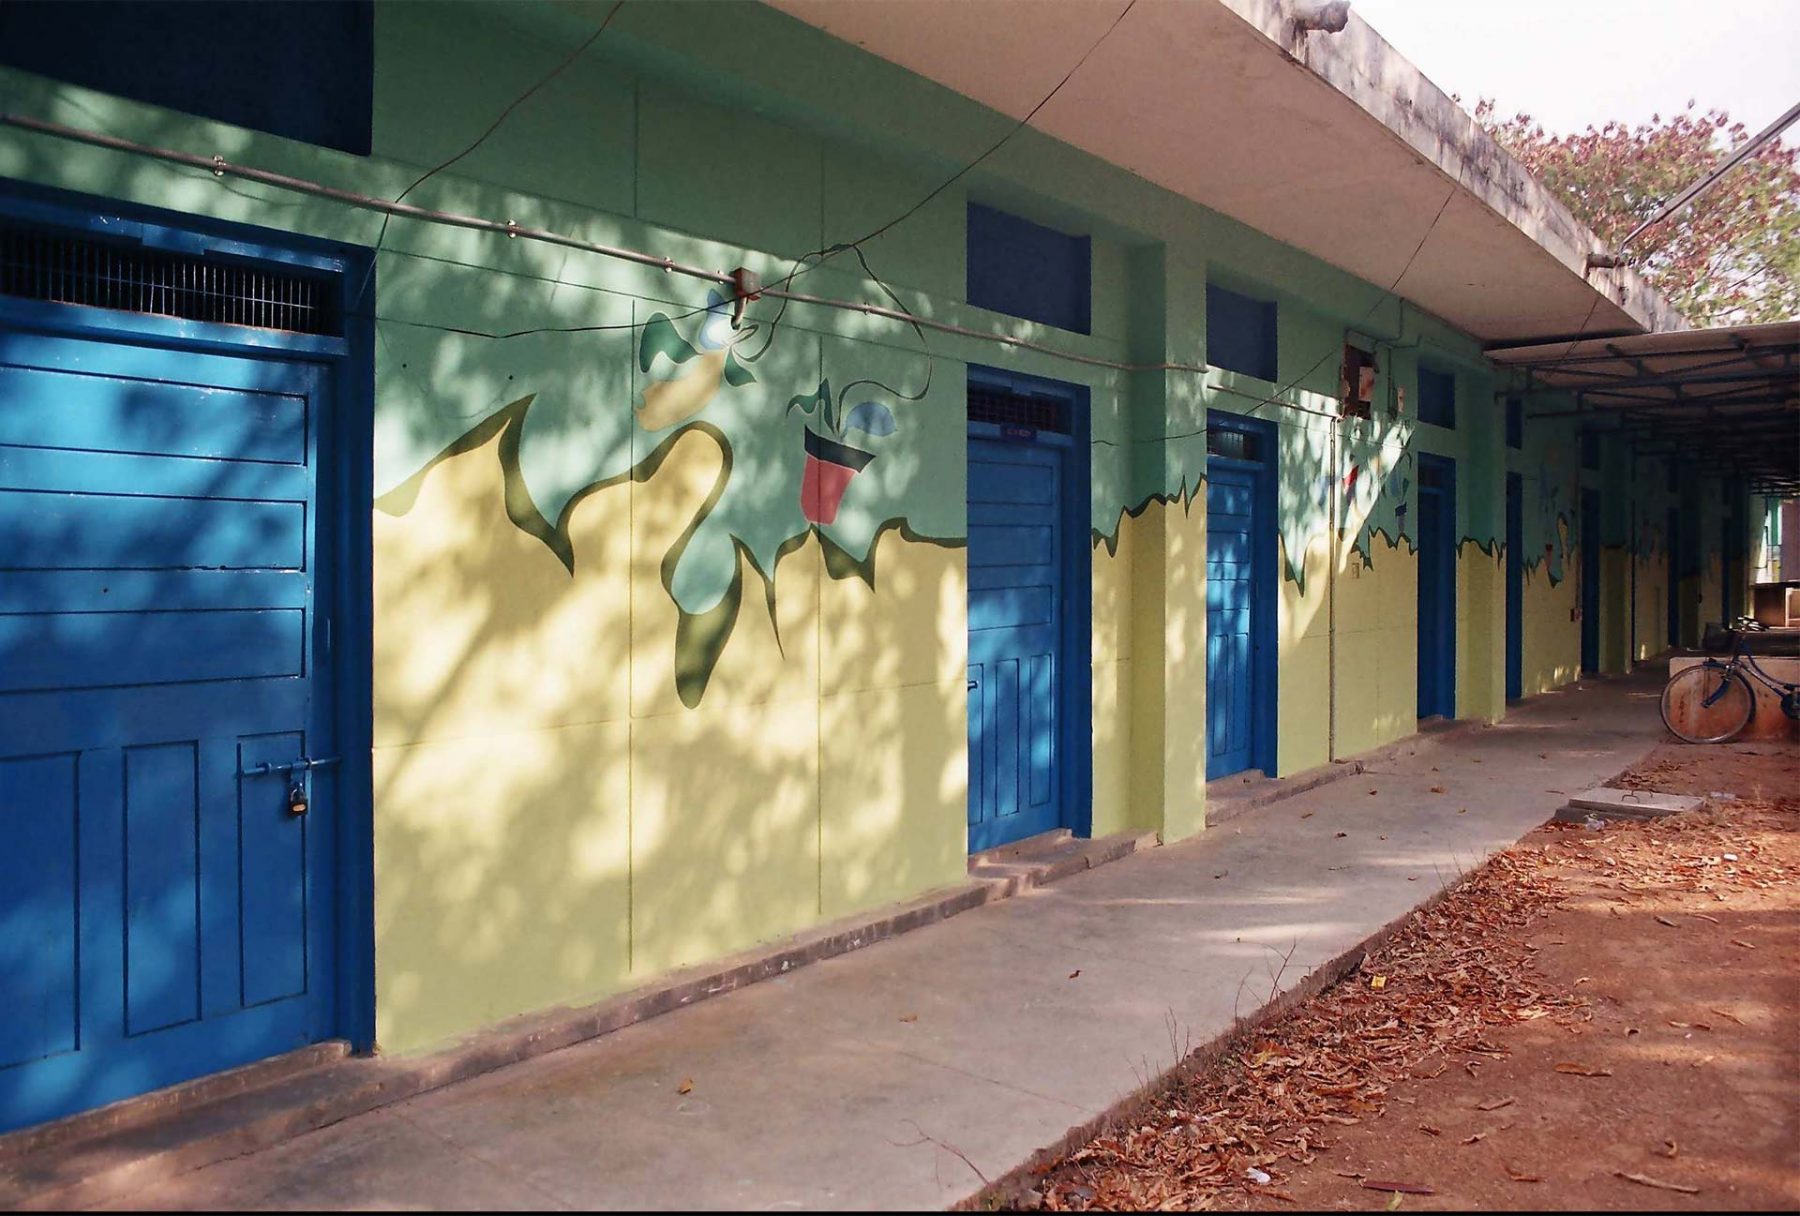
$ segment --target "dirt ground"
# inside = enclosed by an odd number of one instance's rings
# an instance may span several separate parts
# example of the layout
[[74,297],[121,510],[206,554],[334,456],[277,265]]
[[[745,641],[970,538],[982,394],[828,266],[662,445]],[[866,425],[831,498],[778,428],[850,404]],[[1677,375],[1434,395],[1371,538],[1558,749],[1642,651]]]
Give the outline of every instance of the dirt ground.
[[1043,1173],[1020,1205],[1060,1210],[1116,1208],[1800,1210],[1800,749],[1771,743],[1698,748],[1669,743],[1614,784],[1708,797],[1701,810],[1649,823],[1540,828],[1409,922],[1350,978],[1257,1032],[1226,1057],[1175,1082],[1105,1134]]

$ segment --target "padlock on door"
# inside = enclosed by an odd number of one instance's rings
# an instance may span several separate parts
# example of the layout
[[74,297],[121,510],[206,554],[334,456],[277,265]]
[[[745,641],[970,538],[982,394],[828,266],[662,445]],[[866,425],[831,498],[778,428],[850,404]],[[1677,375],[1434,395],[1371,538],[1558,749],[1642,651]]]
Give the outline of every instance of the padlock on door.
[[296,816],[306,815],[309,804],[309,800],[305,780],[293,782],[288,793],[288,809],[290,814]]

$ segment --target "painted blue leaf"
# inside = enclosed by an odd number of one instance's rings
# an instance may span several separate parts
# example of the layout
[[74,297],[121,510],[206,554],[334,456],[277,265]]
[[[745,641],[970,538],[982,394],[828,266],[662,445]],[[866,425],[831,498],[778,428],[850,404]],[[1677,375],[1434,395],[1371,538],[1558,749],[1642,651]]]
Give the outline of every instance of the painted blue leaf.
[[897,430],[897,424],[891,412],[884,404],[868,400],[853,407],[845,422],[844,431],[860,430],[877,437],[891,435]]
[[731,322],[731,308],[725,297],[715,290],[708,289],[705,319],[699,328],[697,338],[699,346],[704,350],[713,351],[725,349],[731,344],[734,332]]

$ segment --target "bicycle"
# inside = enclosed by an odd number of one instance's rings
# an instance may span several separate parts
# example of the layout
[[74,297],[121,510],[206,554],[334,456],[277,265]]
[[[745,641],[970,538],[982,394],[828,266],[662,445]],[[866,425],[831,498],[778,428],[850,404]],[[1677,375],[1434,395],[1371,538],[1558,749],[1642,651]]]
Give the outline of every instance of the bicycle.
[[1660,711],[1663,724],[1677,737],[1690,744],[1727,743],[1743,731],[1754,718],[1756,695],[1751,676],[1779,695],[1783,714],[1800,721],[1800,685],[1779,680],[1760,667],[1747,645],[1745,634],[1762,631],[1762,626],[1740,620],[1729,660],[1723,662],[1709,656],[1701,663],[1683,670],[1667,683],[1661,696]]

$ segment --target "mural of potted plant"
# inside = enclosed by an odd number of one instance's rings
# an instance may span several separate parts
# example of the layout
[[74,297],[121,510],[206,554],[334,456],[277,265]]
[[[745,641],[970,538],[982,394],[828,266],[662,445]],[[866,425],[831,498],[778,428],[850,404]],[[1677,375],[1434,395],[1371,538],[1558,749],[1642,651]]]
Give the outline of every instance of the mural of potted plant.
[[648,382],[636,411],[638,422],[647,431],[659,430],[692,417],[713,400],[722,382],[737,388],[755,381],[754,375],[738,358],[735,348],[755,331],[756,325],[734,323],[730,302],[717,291],[709,291],[707,306],[692,343],[681,335],[668,315],[656,312],[643,327],[639,345],[639,371],[651,374],[659,355],[678,369],[672,377]]
[[844,413],[840,401],[834,401],[829,381],[823,381],[815,393],[790,399],[788,412],[798,409],[810,419],[803,433],[805,462],[800,491],[800,504],[804,518],[815,524],[833,524],[851,481],[876,458],[876,453],[847,442],[852,431],[878,439],[894,434],[898,428],[891,411],[878,401],[863,401]]

